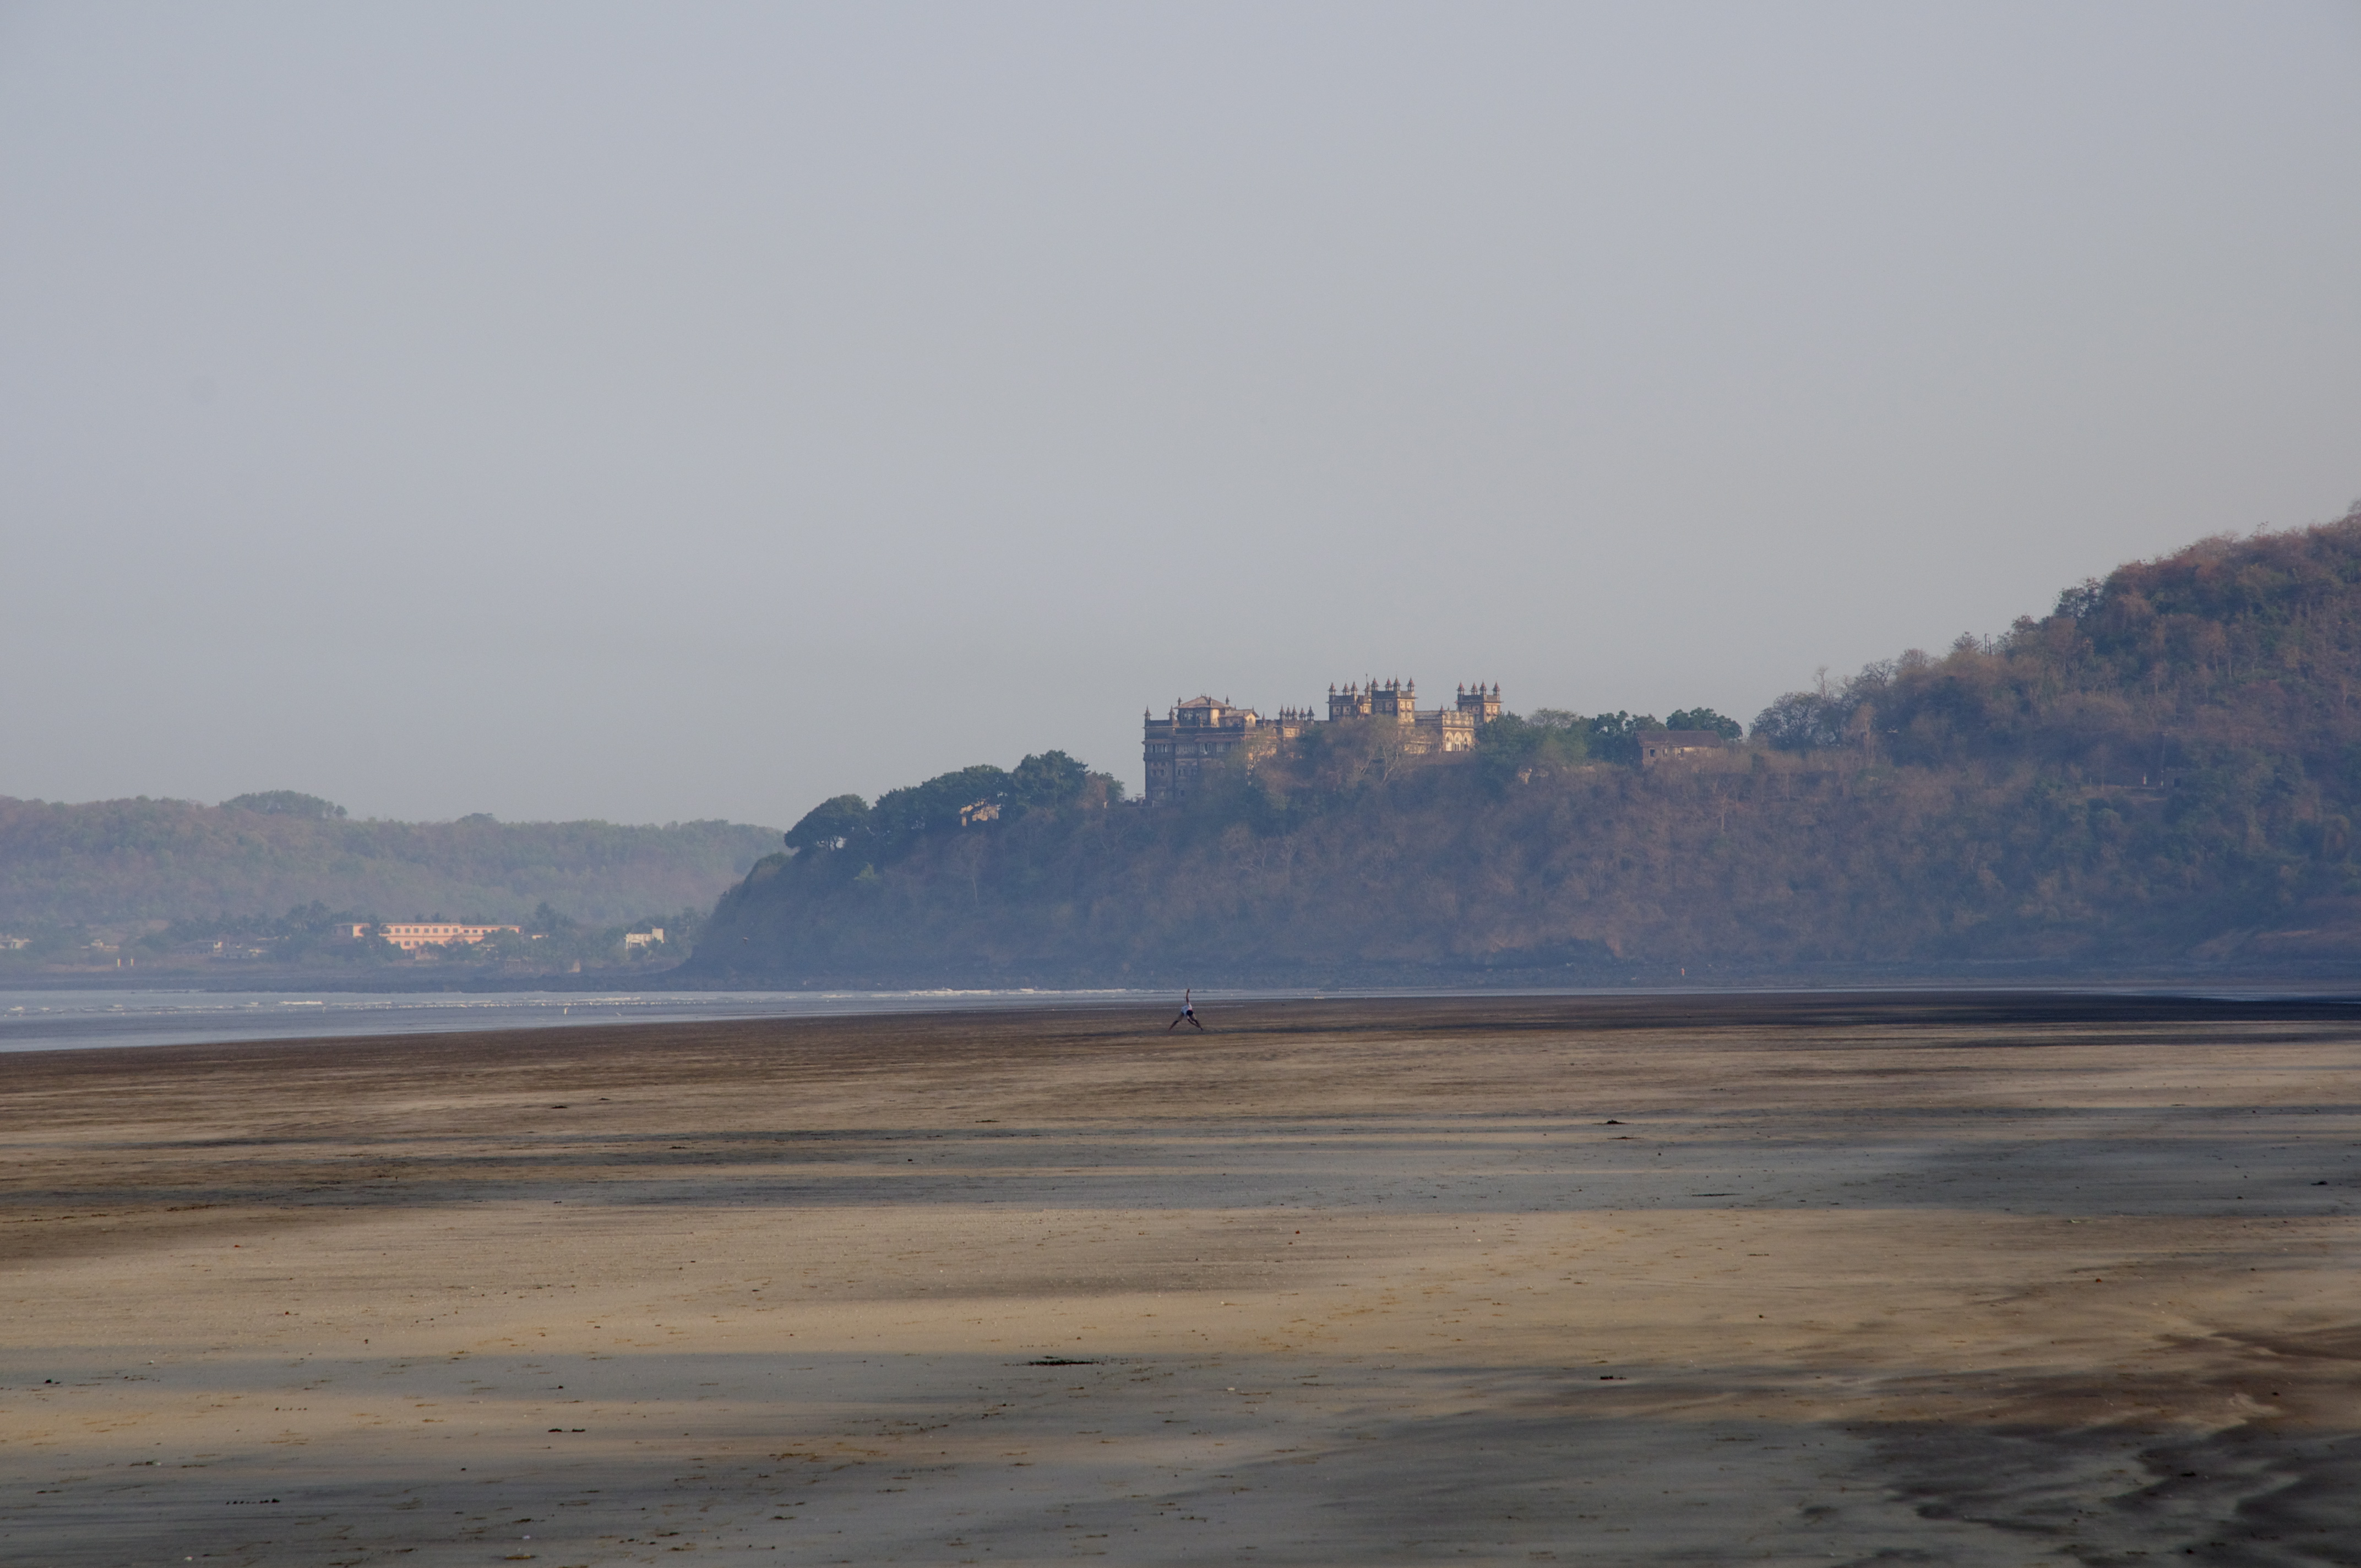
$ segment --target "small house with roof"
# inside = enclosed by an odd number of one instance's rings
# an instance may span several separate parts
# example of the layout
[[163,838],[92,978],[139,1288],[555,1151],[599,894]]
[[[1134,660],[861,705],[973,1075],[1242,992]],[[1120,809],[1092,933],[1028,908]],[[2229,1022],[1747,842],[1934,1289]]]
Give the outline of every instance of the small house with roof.
[[1688,730],[1660,729],[1641,731],[1636,736],[1642,767],[1652,767],[1664,761],[1709,752],[1718,753],[1727,749],[1728,743],[1721,734],[1709,730]]

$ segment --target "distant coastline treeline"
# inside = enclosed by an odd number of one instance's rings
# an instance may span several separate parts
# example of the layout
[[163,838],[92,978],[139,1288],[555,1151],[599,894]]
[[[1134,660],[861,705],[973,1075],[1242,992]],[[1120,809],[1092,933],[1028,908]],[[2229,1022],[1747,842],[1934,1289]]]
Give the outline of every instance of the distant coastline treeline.
[[354,819],[325,799],[277,790],[215,805],[144,798],[67,805],[0,797],[0,932],[39,948],[101,938],[113,946],[172,928],[176,941],[215,930],[292,948],[309,943],[308,926],[327,927],[335,915],[356,919],[436,918],[522,924],[537,917],[554,931],[640,920],[655,912],[702,910],[780,840],[776,829],[713,820],[631,827],[601,822],[506,823],[480,815],[440,824]]
[[[2352,832],[2361,797],[2361,508],[2335,523],[2282,533],[2216,538],[2066,590],[2050,614],[1780,697],[1730,746],[1640,767],[1631,716],[1512,715],[1484,727],[1468,755],[1404,755],[1378,724],[1318,725],[1306,740],[1216,774],[1180,806],[1143,809],[1094,784],[1038,795],[996,812],[984,771],[948,775],[900,795],[935,805],[885,817],[851,796],[828,803],[721,902],[686,974],[710,981],[1060,983],[1202,980],[1430,983],[1482,974],[1562,981],[1691,970],[1763,976],[1841,966],[2037,965],[2090,974],[2190,965],[2335,966],[2361,957],[2361,872]],[[1697,709],[1684,723],[1735,729]],[[1103,777],[1059,756],[1070,779]]]

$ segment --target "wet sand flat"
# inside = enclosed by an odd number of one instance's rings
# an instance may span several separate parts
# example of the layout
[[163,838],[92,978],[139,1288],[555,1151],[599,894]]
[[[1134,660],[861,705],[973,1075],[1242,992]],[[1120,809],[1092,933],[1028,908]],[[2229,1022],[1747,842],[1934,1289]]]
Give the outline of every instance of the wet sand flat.
[[1210,1034],[1165,1033],[1168,1015],[1078,1009],[26,1054],[0,1064],[0,1563],[2361,1563],[2361,1013],[2342,1006],[1988,996],[1276,1003],[1207,1013]]

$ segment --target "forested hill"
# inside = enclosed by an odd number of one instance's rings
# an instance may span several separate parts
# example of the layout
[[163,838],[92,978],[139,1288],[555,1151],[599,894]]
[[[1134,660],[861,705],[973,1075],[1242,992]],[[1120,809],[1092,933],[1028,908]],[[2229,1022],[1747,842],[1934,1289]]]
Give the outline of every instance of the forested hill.
[[444,824],[351,819],[326,800],[280,790],[218,805],[147,798],[65,805],[0,797],[0,932],[273,915],[311,902],[391,920],[442,914],[455,919],[520,920],[545,903],[576,920],[599,925],[656,911],[705,906],[779,841],[775,829],[715,821],[639,827],[596,822],[504,823],[479,815]]
[[[1932,654],[1916,651],[1771,705],[1741,743],[1641,769],[1632,740],[1651,720],[1542,713],[1488,725],[1473,755],[1439,761],[1393,754],[1375,729],[1340,725],[1174,809],[1124,805],[1100,785],[1038,791],[992,818],[831,801],[723,901],[689,970],[712,981],[928,982],[1447,981],[1485,973],[1541,982],[1670,974],[1758,976],[1866,966],[1894,971],[2033,963],[2090,975],[2218,967],[2313,970],[2361,959],[2361,872],[2351,829],[2361,806],[2361,508],[2340,521],[2305,531],[2208,541],[2065,591],[2050,614]],[[998,770],[973,770],[938,793],[970,804]]]

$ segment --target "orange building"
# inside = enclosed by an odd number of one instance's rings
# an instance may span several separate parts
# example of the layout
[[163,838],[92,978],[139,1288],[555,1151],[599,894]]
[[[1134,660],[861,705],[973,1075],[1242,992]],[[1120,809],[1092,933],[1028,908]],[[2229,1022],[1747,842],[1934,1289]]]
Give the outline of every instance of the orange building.
[[[375,928],[379,936],[408,953],[423,947],[456,943],[473,944],[496,932],[521,932],[521,927],[514,925],[475,925],[436,922],[401,922],[382,924]],[[367,937],[372,929],[367,923],[354,923],[342,928],[355,939]]]

